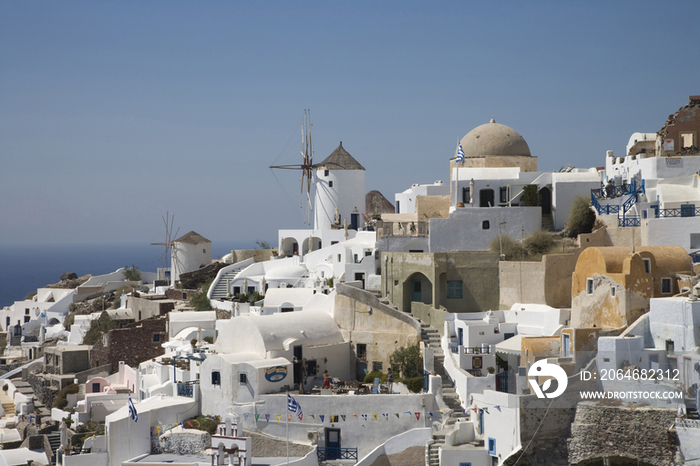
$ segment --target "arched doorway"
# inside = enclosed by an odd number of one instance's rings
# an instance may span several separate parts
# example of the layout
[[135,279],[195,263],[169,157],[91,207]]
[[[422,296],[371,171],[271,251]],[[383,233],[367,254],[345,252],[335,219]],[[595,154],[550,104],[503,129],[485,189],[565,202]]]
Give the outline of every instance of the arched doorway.
[[542,215],[551,215],[551,199],[552,201],[551,190],[547,187],[540,189],[539,191],[541,210]]
[[404,283],[403,291],[404,299],[404,309],[410,311],[412,302],[417,302],[429,305],[433,304],[432,287],[432,283],[424,274],[417,272],[408,277]]

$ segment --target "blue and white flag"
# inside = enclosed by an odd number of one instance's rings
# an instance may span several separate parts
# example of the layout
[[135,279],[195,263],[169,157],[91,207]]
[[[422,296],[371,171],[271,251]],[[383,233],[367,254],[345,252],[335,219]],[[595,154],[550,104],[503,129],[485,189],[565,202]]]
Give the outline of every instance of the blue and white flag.
[[135,422],[137,422],[138,418],[138,414],[136,409],[131,398],[130,393],[129,395],[128,403],[129,411],[129,415],[131,419]]
[[300,421],[303,419],[303,413],[300,405],[288,392],[287,395],[288,411],[295,413],[298,417]]
[[458,146],[456,161],[458,163],[463,163],[465,158],[465,156],[461,143],[461,141]]

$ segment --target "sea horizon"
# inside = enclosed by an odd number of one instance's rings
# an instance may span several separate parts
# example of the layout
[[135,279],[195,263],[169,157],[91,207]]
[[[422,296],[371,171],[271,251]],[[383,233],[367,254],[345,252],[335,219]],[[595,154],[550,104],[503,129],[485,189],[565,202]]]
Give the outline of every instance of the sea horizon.
[[[65,272],[73,272],[80,276],[88,274],[99,275],[113,272],[121,267],[134,265],[144,272],[156,272],[157,268],[164,266],[163,258],[164,246],[157,246],[139,242],[126,242],[122,243],[74,243],[52,244],[0,244],[0,307],[11,306],[14,302],[23,300],[28,294],[48,285],[60,281],[60,276]],[[228,241],[212,242],[212,259],[217,259],[222,257],[233,249],[252,249],[255,245],[254,240],[248,241]]]

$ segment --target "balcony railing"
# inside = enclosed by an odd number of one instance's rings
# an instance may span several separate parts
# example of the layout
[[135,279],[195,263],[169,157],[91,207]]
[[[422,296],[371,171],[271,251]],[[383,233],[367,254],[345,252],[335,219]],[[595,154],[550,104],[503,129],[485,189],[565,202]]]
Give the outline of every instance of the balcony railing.
[[317,457],[319,461],[338,460],[351,460],[358,461],[358,448],[346,448],[324,447],[317,447]]
[[621,227],[637,227],[641,226],[641,221],[640,217],[636,216],[632,217],[630,217],[618,218],[618,226]]
[[[490,354],[490,347],[488,346],[486,347],[463,347],[463,354]],[[452,353],[459,354],[459,345],[453,343],[449,343],[449,348]]]
[[178,383],[177,386],[177,395],[179,396],[192,398],[193,396],[193,384],[191,383]]
[[691,217],[700,216],[700,208],[696,208],[694,206],[676,208],[666,209],[657,209],[655,215],[656,218],[681,217]]

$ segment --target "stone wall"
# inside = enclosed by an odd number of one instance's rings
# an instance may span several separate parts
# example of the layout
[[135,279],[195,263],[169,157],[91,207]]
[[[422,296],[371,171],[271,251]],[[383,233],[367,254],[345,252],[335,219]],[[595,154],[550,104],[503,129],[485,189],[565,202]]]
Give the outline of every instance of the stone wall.
[[607,406],[592,402],[578,404],[574,422],[571,427],[571,438],[568,443],[569,461],[574,465],[605,458],[618,459],[639,460],[640,464],[659,465],[670,465],[674,464],[678,446],[677,436],[671,428],[675,420],[676,410],[627,405],[615,406]]
[[95,367],[105,364],[111,364],[113,373],[118,371],[120,361],[124,361],[128,366],[137,367],[139,363],[164,354],[164,350],[161,345],[169,339],[166,330],[166,316],[160,316],[130,324],[122,328],[110,330],[107,335],[94,345],[91,352],[91,366]]
[[40,373],[30,372],[27,376],[26,380],[29,384],[34,392],[35,398],[39,400],[44,406],[51,407],[53,403],[53,399],[58,392],[58,389],[52,388],[50,380],[44,377]]

